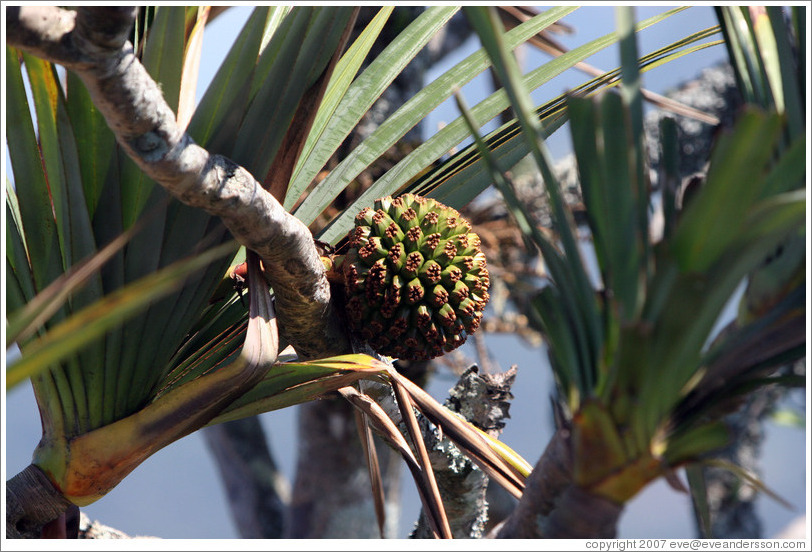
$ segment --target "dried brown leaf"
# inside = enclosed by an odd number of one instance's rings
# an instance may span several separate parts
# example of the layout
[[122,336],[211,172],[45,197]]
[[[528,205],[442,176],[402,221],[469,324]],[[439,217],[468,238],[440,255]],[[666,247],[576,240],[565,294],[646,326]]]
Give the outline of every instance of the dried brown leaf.
[[516,497],[520,497],[524,489],[525,476],[492,449],[488,441],[471,426],[445,408],[426,392],[403,376],[391,370],[390,377],[398,382],[405,389],[424,415],[437,426],[442,428],[445,434],[486,473]]
[[364,413],[357,409],[354,411],[357,428],[365,455],[369,472],[376,517],[381,538],[384,538],[384,530],[386,517],[384,503],[385,499],[384,494],[382,478],[377,454],[371,432]]
[[399,407],[408,432],[418,454],[418,459],[422,468],[422,473],[426,486],[429,491],[426,498],[432,502],[431,514],[429,518],[433,525],[433,530],[445,538],[452,538],[452,534],[442,501],[428,454],[413,408],[413,404],[408,394],[396,380],[392,380],[392,384]]

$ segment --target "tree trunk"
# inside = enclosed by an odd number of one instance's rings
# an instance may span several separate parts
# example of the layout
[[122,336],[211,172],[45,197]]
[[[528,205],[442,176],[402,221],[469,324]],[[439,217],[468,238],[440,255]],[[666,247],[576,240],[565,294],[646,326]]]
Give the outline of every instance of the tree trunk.
[[569,430],[558,428],[527,481],[525,492],[512,514],[491,535],[497,538],[559,538],[576,539],[599,538],[615,538],[617,524],[624,506],[587,492],[572,482],[572,456]]
[[242,538],[279,538],[283,536],[289,493],[284,477],[277,469],[269,448],[265,434],[256,416],[203,428],[203,435],[220,471],[234,522]]
[[[286,534],[286,538],[380,538],[375,518],[375,509],[369,481],[369,475],[355,420],[354,408],[343,399],[325,399],[301,405],[299,412],[299,432],[298,459]],[[396,494],[399,481],[399,455],[379,442],[377,447],[387,497],[392,492]],[[386,517],[396,519],[397,513],[389,506]],[[396,462],[391,461],[392,454],[396,456]],[[390,538],[396,535],[383,535]]]
[[67,500],[40,469],[30,465],[7,482],[6,497],[7,519],[7,538],[39,538],[43,536],[43,528],[50,522],[55,521],[64,525],[66,512],[76,507]]

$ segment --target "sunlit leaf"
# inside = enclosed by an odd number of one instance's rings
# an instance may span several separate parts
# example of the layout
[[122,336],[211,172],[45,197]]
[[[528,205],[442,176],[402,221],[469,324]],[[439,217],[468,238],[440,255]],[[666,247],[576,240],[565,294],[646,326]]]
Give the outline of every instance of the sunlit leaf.
[[[284,205],[287,209],[291,209],[299,197],[335,151],[386,88],[402,71],[406,64],[417,55],[438,29],[448,21],[459,8],[434,5],[421,14],[394,40],[370,64],[346,91],[339,104],[334,110],[329,120],[325,120],[323,134],[317,142],[314,137],[306,146],[291,183],[289,193]],[[309,218],[307,209],[299,212],[297,216]]]
[[[248,90],[267,30],[269,39],[276,27],[272,24],[274,15],[278,15],[284,8],[280,7],[274,8],[259,6],[254,9],[216,73],[199,104],[190,122],[188,132],[201,145],[208,147],[213,138],[226,133],[224,126],[232,118],[231,124],[235,126],[242,120],[248,100]],[[219,153],[226,153],[215,149]]]
[[[180,82],[177,115],[178,126],[185,130],[194,112],[196,96],[196,88],[199,72],[204,32],[211,6],[201,6],[198,11],[187,43],[184,57],[182,77]],[[189,23],[189,16],[192,11],[187,10],[187,28]]]
[[351,384],[359,379],[384,374],[386,365],[367,355],[350,354],[305,362],[289,362],[276,364],[260,383],[235,401],[220,415],[210,423],[219,423],[290,406],[314,399],[326,393]]
[[[294,213],[308,225],[335,198],[346,185],[400,139],[430,112],[451,95],[453,90],[469,81],[490,66],[485,52],[480,50],[463,60],[434,80],[403,105],[382,124],[323,180],[313,190]],[[515,28],[508,35],[506,39],[511,47],[515,47],[555,21],[575,9],[575,7],[551,8],[551,9]],[[373,203],[374,199],[395,191],[391,185],[376,183],[366,191],[354,204],[359,209]],[[323,241],[332,242],[340,236],[341,222],[353,217],[355,213],[344,212],[320,237]]]
[[279,149],[302,96],[321,74],[329,61],[351,15],[352,8],[320,7],[301,7],[286,16],[285,23],[273,36],[262,57],[273,56],[275,60],[267,73],[262,75],[261,85],[253,96],[233,145],[230,157],[251,172],[260,180],[264,179]]

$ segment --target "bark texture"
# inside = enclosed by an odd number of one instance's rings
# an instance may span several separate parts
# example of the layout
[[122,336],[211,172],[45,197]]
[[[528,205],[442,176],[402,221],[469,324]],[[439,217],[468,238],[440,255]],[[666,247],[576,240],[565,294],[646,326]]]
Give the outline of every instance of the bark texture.
[[43,527],[50,522],[57,519],[73,506],[51,482],[49,478],[36,466],[31,465],[8,481],[6,491],[7,525],[6,538],[41,538],[43,531]]
[[598,538],[615,538],[617,522],[623,510],[623,506],[587,492],[572,482],[572,456],[569,431],[559,427],[527,481],[524,494],[512,514],[490,535],[496,538],[562,538],[575,539]]
[[[488,476],[456,447],[449,439],[444,437],[422,418],[423,434],[427,436],[426,443],[452,533],[454,538],[479,538],[483,536],[488,518],[488,504],[486,497],[489,481]],[[497,439],[509,415],[509,402],[512,397],[510,390],[516,376],[516,368],[512,367],[504,373],[492,374],[480,374],[475,365],[464,372],[449,393],[445,406]],[[431,538],[431,530],[423,511],[412,534],[412,538]]]

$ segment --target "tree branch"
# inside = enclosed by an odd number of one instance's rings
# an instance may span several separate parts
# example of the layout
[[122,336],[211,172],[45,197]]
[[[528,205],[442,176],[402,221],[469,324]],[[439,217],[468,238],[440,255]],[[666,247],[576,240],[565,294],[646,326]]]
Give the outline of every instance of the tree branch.
[[[289,521],[285,537],[298,539],[331,538],[376,538],[380,537],[375,518],[375,508],[369,482],[369,475],[354,416],[354,409],[345,399],[337,398],[309,402],[301,405],[298,418],[299,435],[308,437],[299,439],[297,466],[289,513]],[[398,453],[378,441],[376,445],[384,483],[385,508],[387,520],[385,537],[395,537],[397,522],[401,459]]]
[[285,210],[248,171],[223,156],[210,154],[179,127],[159,88],[135,56],[127,39],[137,8],[113,7],[78,8],[75,14],[55,7],[23,6],[8,8],[7,43],[50,61],[62,64],[80,77],[123,149],[144,172],[180,201],[219,217],[237,240],[262,258],[266,276],[274,291],[281,332],[304,358],[345,352],[349,349],[347,339],[331,311],[329,286],[311,234],[304,224]]
[[[483,536],[488,516],[488,506],[486,495],[489,477],[467,457],[462,454],[447,437],[443,437],[425,418],[421,417],[421,424],[427,447],[454,538],[479,538]],[[504,373],[492,374],[479,374],[475,365],[465,371],[451,390],[444,405],[496,439],[505,425],[504,420],[509,417],[509,401],[512,397],[510,390],[516,376],[516,368],[512,367]],[[422,510],[417,525],[412,534],[412,538],[431,538],[429,526]]]
[[282,538],[284,529],[287,506],[290,493],[287,482],[277,469],[258,417],[254,416],[204,428],[202,432],[218,466],[225,488],[233,519],[242,538]]
[[65,498],[53,484],[44,472],[35,466],[30,465],[7,482],[6,496],[7,516],[7,538],[40,538],[44,526],[66,512],[73,504]]
[[527,480],[525,491],[517,506],[509,517],[491,533],[497,538],[567,538],[571,539],[600,538],[615,538],[617,523],[624,506],[587,492],[572,481],[572,455],[569,430],[559,427]]
[[83,513],[80,513],[79,520],[79,528],[77,538],[82,539],[134,539],[145,538],[156,539],[159,537],[149,536],[131,536],[117,529],[107,526],[97,520],[92,520]]

